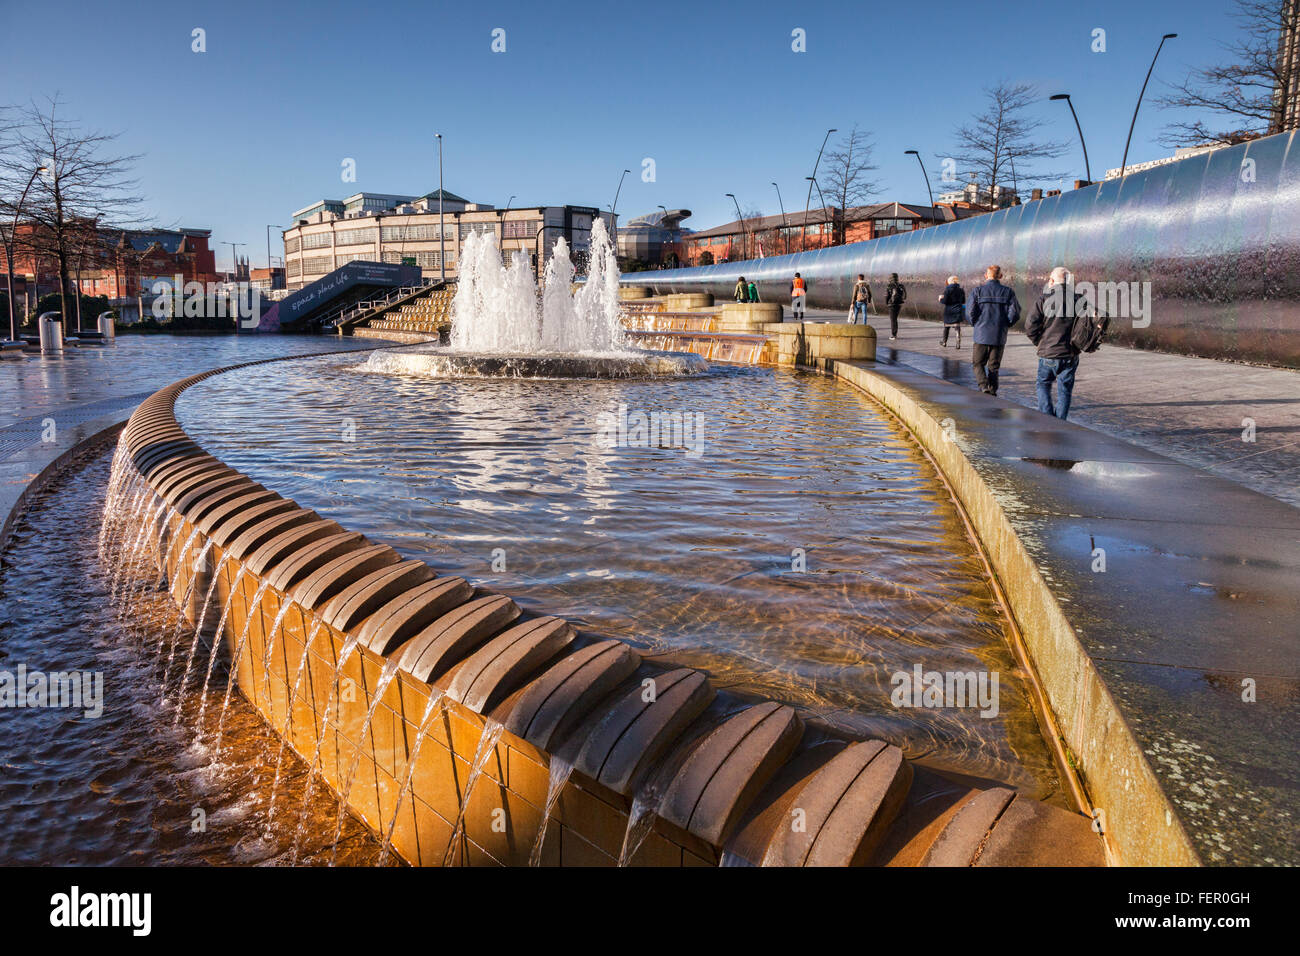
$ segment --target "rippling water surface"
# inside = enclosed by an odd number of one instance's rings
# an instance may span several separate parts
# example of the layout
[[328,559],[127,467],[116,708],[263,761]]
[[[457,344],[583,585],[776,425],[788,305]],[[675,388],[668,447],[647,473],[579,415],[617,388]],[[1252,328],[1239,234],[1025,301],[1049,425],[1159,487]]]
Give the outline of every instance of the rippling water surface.
[[[561,615],[592,633],[622,639],[652,658],[702,668],[721,686],[791,702],[807,717],[859,736],[888,738],[927,763],[1011,783],[1043,796],[1056,790],[1056,779],[1003,636],[1004,622],[973,547],[931,466],[875,405],[850,387],[818,375],[752,367],[716,366],[708,374],[680,380],[600,381],[438,381],[365,372],[360,357],[343,356],[279,363],[217,376],[184,393],[177,406],[183,425],[208,450],[288,497],[432,565],[508,595],[530,610]],[[972,709],[898,709],[890,704],[891,675],[919,664],[932,671],[998,671],[1001,712],[987,720]],[[702,443],[682,449],[673,440],[609,447],[610,424],[640,412],[700,416]]]
[[[182,681],[181,665],[190,648],[192,632],[165,591],[128,580],[119,590],[131,595],[124,607],[111,601],[112,571],[99,563],[97,541],[112,453],[110,446],[43,492],[17,526],[0,575],[0,672],[88,672],[102,676],[102,714],[87,717],[83,708],[0,708],[0,864],[265,864],[330,862],[338,805],[325,787],[316,786],[308,800],[305,767],[287,751],[272,826],[266,820],[280,740],[237,692],[231,696],[219,749],[215,739],[228,681],[223,658],[216,660],[201,719],[203,667]],[[342,863],[373,864],[380,849],[367,830],[348,816],[336,861]],[[206,662],[206,646],[198,646],[198,660]]]

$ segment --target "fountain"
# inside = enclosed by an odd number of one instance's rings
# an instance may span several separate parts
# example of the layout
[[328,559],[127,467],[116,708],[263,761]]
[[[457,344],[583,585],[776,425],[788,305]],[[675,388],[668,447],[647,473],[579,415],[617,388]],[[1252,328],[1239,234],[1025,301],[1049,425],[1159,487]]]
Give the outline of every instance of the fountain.
[[474,234],[466,239],[461,253],[460,274],[452,306],[451,347],[420,345],[373,353],[361,368],[365,371],[439,378],[636,378],[692,374],[705,370],[708,363],[694,354],[643,350],[627,346],[619,317],[617,264],[612,244],[602,221],[597,220],[592,231],[589,272],[585,283],[572,295],[574,268],[565,239],[558,239],[546,268],[540,304],[536,282],[526,256],[515,256],[507,268],[493,237]]

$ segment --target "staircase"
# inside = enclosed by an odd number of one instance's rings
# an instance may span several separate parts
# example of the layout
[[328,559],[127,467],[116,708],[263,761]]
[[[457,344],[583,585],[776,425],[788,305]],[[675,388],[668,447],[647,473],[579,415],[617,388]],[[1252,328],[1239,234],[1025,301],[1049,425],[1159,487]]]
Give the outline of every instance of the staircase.
[[405,342],[441,341],[450,329],[451,302],[454,296],[454,288],[447,284],[425,287],[412,295],[406,295],[384,303],[361,303],[372,307],[352,319],[354,335],[371,338],[381,338]]

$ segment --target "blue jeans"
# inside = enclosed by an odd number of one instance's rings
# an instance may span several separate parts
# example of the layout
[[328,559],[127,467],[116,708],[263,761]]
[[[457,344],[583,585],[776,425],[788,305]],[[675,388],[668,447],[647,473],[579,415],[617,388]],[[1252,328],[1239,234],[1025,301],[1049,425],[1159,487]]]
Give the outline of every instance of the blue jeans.
[[859,317],[861,317],[862,324],[867,324],[868,304],[864,301],[855,301],[853,304],[853,316],[850,324],[857,324]]
[[[1067,418],[1076,374],[1079,363],[1078,356],[1068,359],[1051,359],[1039,358],[1036,385],[1039,411],[1056,417],[1063,420]],[[1055,380],[1057,387],[1057,394],[1054,408],[1052,397],[1052,384]]]

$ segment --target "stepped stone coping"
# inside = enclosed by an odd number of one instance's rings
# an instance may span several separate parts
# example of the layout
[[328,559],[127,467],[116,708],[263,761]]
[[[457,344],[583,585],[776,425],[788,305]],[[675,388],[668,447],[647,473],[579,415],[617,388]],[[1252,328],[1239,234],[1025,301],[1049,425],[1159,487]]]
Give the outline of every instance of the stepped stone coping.
[[292,599],[305,608],[314,612],[345,587],[375,570],[398,563],[401,559],[392,548],[384,545],[369,544],[341,555],[320,566],[291,587],[288,593]]
[[250,482],[249,486],[240,490],[238,494],[225,500],[206,511],[203,515],[191,519],[191,524],[199,529],[201,533],[214,538],[214,530],[223,522],[231,516],[240,517],[251,507],[262,504],[284,501],[280,496],[258,484]]
[[505,722],[506,730],[543,751],[553,752],[595,705],[638,669],[642,659],[630,647],[616,640],[605,640],[592,643],[563,658],[529,684],[520,695]]
[[368,618],[360,627],[359,642],[376,653],[385,656],[446,613],[470,600],[475,589],[460,576],[434,579],[397,595]]
[[161,470],[153,485],[154,489],[174,506],[174,502],[170,492],[178,483],[188,478],[201,475],[212,476],[222,473],[239,474],[214,459],[208,461],[197,459],[170,463],[165,470]]
[[912,769],[899,748],[875,739],[847,745],[799,788],[794,802],[804,813],[805,827],[801,832],[790,826],[779,827],[763,858],[764,866],[854,866],[864,864],[883,838],[905,800],[912,781]]
[[280,531],[272,536],[248,556],[245,562],[249,570],[260,577],[265,575],[268,569],[302,550],[306,545],[332,535],[342,533],[343,529],[333,520],[319,519],[302,525],[296,525]]
[[319,520],[319,515],[311,509],[294,508],[266,518],[252,525],[235,537],[225,549],[246,565],[248,556],[277,534]]
[[178,483],[173,494],[164,497],[168,504],[194,524],[221,505],[248,494],[268,490],[247,478],[234,472],[226,475],[211,476],[203,475]]
[[517,618],[521,612],[515,602],[503,595],[491,595],[475,599],[446,613],[421,631],[400,648],[399,668],[422,682],[430,683],[463,657]]
[[527,677],[543,665],[557,656],[572,643],[576,636],[574,629],[564,620],[551,616],[545,616],[517,624],[490,640],[461,663],[448,685],[447,695],[478,713],[487,713],[522,684]]
[[142,449],[132,454],[132,462],[140,472],[147,477],[152,467],[160,463],[187,453],[200,454],[200,449],[190,440],[174,440],[160,444],[148,444]]
[[1061,813],[1058,809],[1017,793],[996,821],[989,835],[973,861],[973,866],[1047,866],[1060,865],[1063,858],[1075,863],[1082,861],[1102,862],[1098,842],[1088,826],[1078,826],[1079,817]]
[[652,678],[654,689],[654,699],[648,702],[644,698],[648,689],[644,683],[635,686],[616,702],[583,746],[575,763],[577,769],[618,793],[629,794],[637,780],[664,748],[707,708],[716,694],[703,673],[689,668],[678,668]]
[[363,619],[368,617],[394,597],[434,578],[433,571],[422,561],[409,559],[371,572],[347,585],[323,606],[319,615],[327,624],[339,631],[349,631]]
[[727,719],[707,736],[690,754],[667,789],[657,812],[660,816],[714,845],[720,845],[757,794],[794,752],[803,735],[803,724],[791,707],[768,701],[753,705]]
[[[277,495],[269,501],[250,501],[240,510],[229,513],[221,520],[212,522],[210,537],[225,550],[231,550],[231,546],[235,539],[258,523],[269,517],[291,511],[297,510],[296,503]],[[232,502],[215,510],[213,514],[233,504]],[[209,515],[204,521],[211,521],[213,516]]]
[[366,539],[359,533],[344,531],[313,542],[304,549],[288,555],[267,567],[267,579],[270,586],[293,597],[293,588],[308,576],[328,563],[348,554],[353,553],[365,546]]
[[931,846],[922,863],[923,866],[969,866],[974,863],[984,842],[1016,794],[1008,788],[998,787],[976,793],[960,807]]

